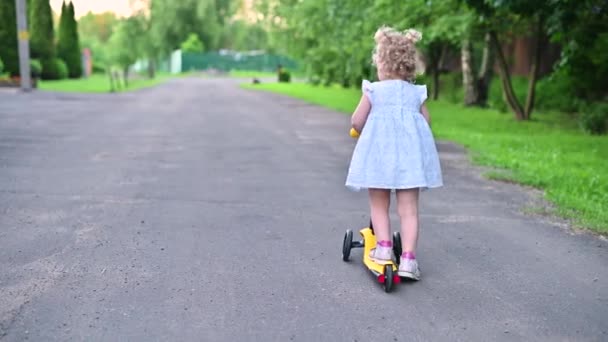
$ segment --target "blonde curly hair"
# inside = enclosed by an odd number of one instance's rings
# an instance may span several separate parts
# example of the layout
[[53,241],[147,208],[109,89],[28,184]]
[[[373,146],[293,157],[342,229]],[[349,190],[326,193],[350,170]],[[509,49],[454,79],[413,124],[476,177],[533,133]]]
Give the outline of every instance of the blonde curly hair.
[[374,36],[376,44],[373,55],[373,63],[377,66],[379,75],[382,73],[384,77],[402,79],[408,81],[413,82],[420,67],[420,62],[416,48],[416,43],[421,40],[422,34],[418,31],[414,29],[410,29],[400,32],[390,27],[384,26],[377,30]]

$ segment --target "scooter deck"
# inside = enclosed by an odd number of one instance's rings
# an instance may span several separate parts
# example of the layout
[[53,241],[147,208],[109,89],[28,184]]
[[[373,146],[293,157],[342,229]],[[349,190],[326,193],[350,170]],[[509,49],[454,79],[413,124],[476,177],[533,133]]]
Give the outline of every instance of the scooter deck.
[[[376,238],[371,229],[369,228],[360,229],[360,233],[362,237],[364,242],[363,261],[366,267],[371,270],[374,274],[379,275],[384,273],[384,265],[379,264],[372,260],[369,256],[371,251],[376,245]],[[393,271],[397,272],[397,266],[394,262],[390,262],[389,265],[392,265]]]

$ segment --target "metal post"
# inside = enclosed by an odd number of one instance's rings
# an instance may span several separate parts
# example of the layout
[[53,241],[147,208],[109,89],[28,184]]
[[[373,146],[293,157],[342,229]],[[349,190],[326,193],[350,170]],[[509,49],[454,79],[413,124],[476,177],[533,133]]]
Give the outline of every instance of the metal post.
[[28,91],[32,88],[30,73],[30,67],[29,34],[27,26],[27,17],[26,0],[16,0],[16,9],[17,21],[19,56],[20,71],[21,89],[24,91]]

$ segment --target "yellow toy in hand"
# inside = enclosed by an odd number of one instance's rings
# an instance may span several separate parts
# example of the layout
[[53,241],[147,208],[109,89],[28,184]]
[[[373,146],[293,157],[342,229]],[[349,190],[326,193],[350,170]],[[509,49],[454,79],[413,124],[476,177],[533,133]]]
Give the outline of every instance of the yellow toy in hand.
[[350,136],[353,138],[358,138],[360,135],[359,131],[358,133],[354,128],[351,128],[350,131]]

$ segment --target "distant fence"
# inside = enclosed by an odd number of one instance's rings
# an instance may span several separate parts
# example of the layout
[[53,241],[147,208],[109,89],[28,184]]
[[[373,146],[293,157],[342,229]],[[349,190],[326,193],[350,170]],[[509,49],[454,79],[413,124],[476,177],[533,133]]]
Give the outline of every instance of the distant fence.
[[262,52],[240,52],[226,51],[203,53],[184,53],[178,50],[171,55],[170,68],[172,73],[177,73],[195,70],[200,70],[215,69],[220,71],[241,70],[264,71],[272,71],[276,70],[278,65],[282,65],[283,67],[294,70],[297,66],[296,62],[285,56],[270,54]]

